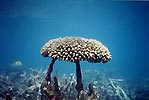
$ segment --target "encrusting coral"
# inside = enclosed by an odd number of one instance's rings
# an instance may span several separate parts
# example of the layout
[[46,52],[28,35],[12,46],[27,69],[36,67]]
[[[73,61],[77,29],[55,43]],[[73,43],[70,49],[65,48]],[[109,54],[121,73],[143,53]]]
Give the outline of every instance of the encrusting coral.
[[51,83],[51,73],[53,69],[53,66],[55,62],[57,59],[67,61],[74,62],[76,65],[76,74],[77,80],[76,89],[78,92],[78,98],[82,98],[78,100],[83,100],[83,89],[82,77],[80,65],[80,61],[85,60],[86,60],[89,62],[96,63],[100,63],[100,62],[104,63],[108,62],[111,58],[111,56],[109,50],[100,42],[96,40],[83,38],[79,37],[63,37],[65,38],[61,38],[53,39],[49,41],[41,48],[41,52],[42,56],[47,57],[51,57],[52,59],[52,61],[48,69],[45,80]]

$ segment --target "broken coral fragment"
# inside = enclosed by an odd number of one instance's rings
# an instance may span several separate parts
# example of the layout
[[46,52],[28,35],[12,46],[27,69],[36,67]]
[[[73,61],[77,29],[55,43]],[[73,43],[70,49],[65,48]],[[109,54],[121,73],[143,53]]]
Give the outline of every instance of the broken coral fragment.
[[16,61],[11,64],[13,67],[21,67],[23,65],[21,61]]

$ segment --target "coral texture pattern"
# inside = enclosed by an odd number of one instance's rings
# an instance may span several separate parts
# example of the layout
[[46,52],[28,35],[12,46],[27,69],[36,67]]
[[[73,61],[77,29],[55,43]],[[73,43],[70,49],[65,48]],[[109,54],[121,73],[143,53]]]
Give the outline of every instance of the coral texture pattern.
[[99,62],[105,63],[111,59],[111,56],[109,50],[100,42],[96,40],[92,39],[88,39],[80,37],[63,37],[65,38],[61,38],[53,39],[49,41],[43,46],[41,50],[41,54],[45,57],[51,57],[55,59],[63,60],[72,62],[76,62],[84,60],[87,60],[88,62],[97,63],[101,63]]

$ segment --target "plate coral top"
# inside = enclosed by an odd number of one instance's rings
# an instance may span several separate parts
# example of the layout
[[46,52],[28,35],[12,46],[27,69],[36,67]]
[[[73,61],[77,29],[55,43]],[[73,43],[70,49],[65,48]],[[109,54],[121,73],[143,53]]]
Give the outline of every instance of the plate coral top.
[[108,62],[111,58],[111,55],[107,47],[106,47],[100,42],[96,40],[92,39],[88,39],[80,37],[65,37],[63,38],[58,38],[50,40],[41,48],[41,54],[45,57],[52,57],[54,59],[64,60],[65,61],[76,62],[84,60],[87,60],[88,62],[97,63],[103,62],[104,63]]

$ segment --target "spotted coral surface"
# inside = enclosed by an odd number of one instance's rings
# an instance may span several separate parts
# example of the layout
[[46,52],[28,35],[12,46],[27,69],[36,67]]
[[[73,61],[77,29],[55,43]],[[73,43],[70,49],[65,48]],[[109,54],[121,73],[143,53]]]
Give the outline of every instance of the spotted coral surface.
[[111,55],[107,47],[106,47],[100,42],[96,40],[92,39],[88,39],[80,37],[66,37],[62,38],[58,38],[50,40],[41,48],[41,54],[45,57],[52,57],[52,58],[66,61],[75,62],[79,61],[86,60],[89,62],[95,63],[99,63],[101,62],[105,63],[111,59]]

